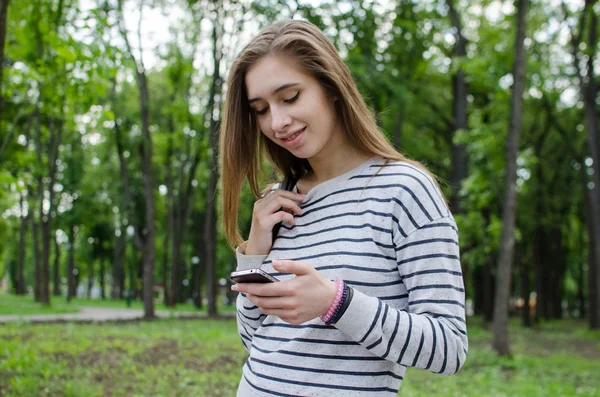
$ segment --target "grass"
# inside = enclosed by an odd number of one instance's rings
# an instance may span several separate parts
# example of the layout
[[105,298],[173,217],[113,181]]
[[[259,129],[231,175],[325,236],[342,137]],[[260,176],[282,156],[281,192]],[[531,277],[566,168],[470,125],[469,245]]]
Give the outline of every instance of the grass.
[[[115,308],[123,309],[128,307],[125,300],[99,299],[74,299],[68,304],[64,297],[51,297],[51,305],[47,306],[34,302],[32,295],[20,296],[0,293],[0,315],[16,315],[74,313],[79,312],[82,307]],[[155,310],[174,312],[206,312],[206,307],[199,309],[190,303],[179,304],[174,308],[166,307],[163,302],[155,304]],[[218,305],[218,312],[228,312],[235,311],[234,306]],[[131,309],[143,310],[143,302],[136,300],[131,302]]]
[[[11,324],[0,327],[0,396],[192,396],[218,397],[234,395],[246,355],[239,340],[234,320],[160,320],[151,322],[97,325],[67,324],[41,325]],[[498,358],[490,347],[491,334],[478,320],[469,322],[470,349],[466,364],[457,375],[445,377],[409,368],[400,394],[401,397],[412,396],[600,396],[600,332],[587,330],[585,322],[563,321],[548,323],[536,329],[521,329],[515,321],[510,324],[513,358]]]
[[24,315],[35,314],[49,314],[72,313],[80,311],[79,307],[69,304],[63,299],[54,299],[49,307],[33,301],[33,296],[19,296],[0,293],[0,315],[7,315],[20,314]]

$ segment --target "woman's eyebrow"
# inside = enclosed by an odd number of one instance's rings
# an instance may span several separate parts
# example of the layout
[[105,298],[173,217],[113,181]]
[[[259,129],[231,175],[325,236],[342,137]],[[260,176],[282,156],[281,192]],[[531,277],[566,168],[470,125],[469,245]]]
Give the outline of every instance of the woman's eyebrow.
[[[297,85],[300,83],[288,83],[280,86],[274,90],[273,89],[272,95],[274,95],[283,90]],[[250,104],[256,101],[258,101],[262,99],[263,98],[257,97],[255,98],[249,99],[248,103]]]

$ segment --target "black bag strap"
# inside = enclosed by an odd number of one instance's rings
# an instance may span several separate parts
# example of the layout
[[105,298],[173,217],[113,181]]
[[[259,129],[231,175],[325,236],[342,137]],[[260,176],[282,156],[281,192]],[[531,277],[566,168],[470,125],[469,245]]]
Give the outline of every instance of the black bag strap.
[[[294,187],[296,184],[297,180],[295,177],[291,176],[287,177],[287,175],[281,183],[279,188],[288,191],[292,191]],[[272,233],[272,243],[274,243],[277,237],[277,236],[282,224],[282,222],[278,222],[274,227]]]

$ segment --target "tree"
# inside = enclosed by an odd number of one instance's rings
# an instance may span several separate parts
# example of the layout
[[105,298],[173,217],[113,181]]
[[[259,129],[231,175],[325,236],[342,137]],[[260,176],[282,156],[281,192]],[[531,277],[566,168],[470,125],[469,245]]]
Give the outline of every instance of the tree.
[[208,298],[208,315],[217,315],[217,294],[216,253],[217,231],[216,203],[217,197],[217,183],[219,176],[218,166],[219,162],[218,156],[219,150],[218,144],[219,140],[220,116],[216,116],[221,103],[217,99],[217,95],[221,90],[222,81],[220,76],[221,60],[223,55],[222,50],[222,35],[220,31],[219,22],[222,18],[221,5],[216,2],[212,14],[213,32],[212,30],[213,58],[213,73],[207,109],[208,120],[210,120],[209,135],[211,154],[209,165],[210,175],[207,191],[204,226],[205,242],[207,294]]
[[[133,53],[125,26],[123,11],[123,0],[118,0],[119,26],[121,35],[126,44],[127,54],[134,64],[135,75],[138,84],[143,138],[141,148],[144,181],[145,203],[145,217],[146,223],[144,232],[143,266],[143,286],[144,318],[149,319],[154,317],[153,289],[154,285],[155,244],[154,193],[154,176],[152,167],[153,149],[152,139],[149,128],[149,98],[146,72],[141,51],[142,46],[140,30],[138,26],[138,43],[140,50],[139,60]],[[142,13],[145,1],[140,0],[140,20],[142,20]]]
[[[7,20],[8,8],[10,0],[0,0],[0,87],[2,87],[4,66],[4,53],[6,32]],[[2,120],[4,103],[3,95],[0,89],[0,121]],[[2,154],[3,148],[0,148],[0,158]],[[2,131],[2,128],[0,124],[0,131]]]
[[[600,329],[600,166],[600,161],[597,104],[597,83],[595,79],[594,60],[597,50],[598,35],[597,26],[597,16],[594,8],[596,0],[586,0],[584,8],[579,19],[579,28],[576,34],[574,28],[570,26],[571,34],[571,51],[579,85],[581,99],[584,105],[584,113],[589,154],[592,161],[590,166],[591,181],[586,185],[587,200],[589,216],[587,220],[589,249],[588,274],[589,304],[589,323],[591,329]],[[585,44],[586,51],[582,55],[580,50],[585,30],[586,19],[589,20],[588,35]],[[563,2],[563,11],[567,20],[569,11]]]
[[510,355],[508,336],[508,300],[510,292],[511,272],[514,249],[514,230],[517,211],[516,172],[517,155],[521,128],[523,95],[525,84],[525,52],[524,43],[526,32],[526,20],[528,0],[518,0],[517,7],[515,48],[515,56],[513,68],[514,81],[511,99],[511,113],[506,144],[505,191],[501,245],[499,256],[493,324],[494,336],[494,347],[500,355]]

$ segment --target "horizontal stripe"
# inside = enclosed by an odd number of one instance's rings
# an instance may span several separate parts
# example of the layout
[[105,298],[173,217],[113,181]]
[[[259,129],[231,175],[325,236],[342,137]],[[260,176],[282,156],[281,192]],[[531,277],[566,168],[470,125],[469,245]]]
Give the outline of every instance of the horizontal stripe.
[[314,208],[306,211],[303,210],[302,215],[297,215],[296,218],[300,218],[305,217],[310,214],[315,212],[325,210],[334,207],[338,207],[337,211],[339,207],[348,204],[358,205],[366,202],[371,201],[382,203],[389,203],[395,199],[391,197],[387,198],[367,197],[356,200],[337,201],[333,203]]
[[259,334],[255,334],[254,337],[259,339],[279,341],[286,342],[298,342],[318,344],[339,345],[351,346],[359,344],[357,342],[349,341],[332,340],[320,339],[298,338],[286,338],[280,337],[264,336]]
[[[391,234],[391,229],[385,229],[368,223],[364,223],[359,225],[342,225],[330,228],[317,230],[317,231],[309,233],[299,233],[293,236],[278,236],[278,239],[287,239],[291,240],[301,238],[314,236],[319,234],[326,233],[343,230],[354,230],[358,229],[367,228],[387,234]],[[288,227],[282,223],[282,228],[289,230],[293,229],[295,227]]]
[[328,216],[317,219],[311,222],[299,224],[289,228],[282,225],[282,226],[289,230],[295,229],[304,228],[318,224],[325,221],[347,217],[361,217],[368,214],[379,216],[385,218],[389,218],[394,216],[388,213],[379,212],[371,210],[366,210],[358,212],[353,212],[337,213],[333,215]]
[[407,294],[400,294],[402,295],[387,296],[381,297],[378,299],[385,300],[390,300],[401,299],[405,299],[409,297],[409,295]]
[[405,259],[398,262],[399,267],[400,266],[404,264],[412,262],[425,259],[440,258],[444,258],[456,260],[460,260],[459,259],[456,255],[443,254],[439,253],[434,253],[436,254],[431,254],[423,255]]
[[246,382],[253,388],[262,392],[267,393],[269,396],[274,395],[272,396],[285,397],[294,397],[293,395],[285,394],[262,388],[251,383],[245,375],[243,375]]
[[[338,269],[342,269],[362,271],[378,273],[393,273],[397,272],[397,268],[384,269],[378,268],[374,268],[358,266],[350,265],[329,265],[325,266],[315,266],[315,269],[319,271]],[[284,273],[273,273],[273,275],[279,276],[284,275]],[[272,261],[266,261],[263,263],[269,263]]]
[[453,225],[449,223],[440,223],[438,224],[429,224],[421,226],[420,229],[437,228],[442,227],[446,227],[450,228],[456,232],[458,232],[458,229]]
[[356,243],[369,242],[374,243],[374,244],[383,248],[392,249],[394,245],[381,243],[371,238],[356,239],[346,238],[338,238],[340,239],[327,240],[319,241],[321,242],[305,245],[299,245],[291,247],[274,247],[270,252],[287,251],[296,251],[323,245],[344,242]]
[[407,274],[403,274],[402,277],[404,279],[410,278],[421,275],[430,274],[450,274],[456,276],[461,276],[462,278],[462,273],[459,271],[454,271],[446,269],[440,268],[439,269],[435,269],[420,271],[415,272]]
[[353,286],[357,286],[378,287],[382,287],[395,285],[399,285],[403,284],[401,279],[391,281],[389,282],[377,283],[365,282],[361,282],[353,280],[346,280],[348,279],[344,280],[348,285]]
[[422,300],[410,301],[409,299],[409,305],[428,304],[447,304],[456,305],[461,307],[464,308],[464,304],[461,303],[456,301],[450,300],[441,300],[425,299],[427,300]]
[[449,284],[429,284],[427,285],[418,285],[411,288],[407,291],[411,292],[419,290],[434,289],[452,289],[459,292],[462,292],[466,291],[462,288]]
[[326,374],[348,375],[351,376],[366,376],[370,377],[375,376],[390,376],[400,380],[403,378],[399,376],[390,371],[367,372],[361,371],[351,371],[335,370],[312,368],[294,366],[277,363],[273,363],[256,358],[251,358],[251,362],[256,362],[264,365],[278,368],[292,370],[300,372],[310,372]]
[[382,361],[382,359],[376,356],[352,356],[334,355],[330,355],[310,353],[299,352],[287,350],[279,350],[273,351],[260,348],[253,344],[252,348],[257,350],[263,353],[268,354],[274,353],[294,356],[311,358],[318,359],[344,360],[349,361]]
[[309,387],[314,387],[330,389],[339,390],[350,390],[354,391],[375,392],[396,392],[396,390],[390,388],[384,387],[359,387],[342,385],[324,384],[299,381],[274,377],[258,373],[254,371],[249,363],[247,365],[248,368],[255,376],[270,380],[277,382],[291,384],[299,385]]
[[458,246],[458,242],[454,239],[446,238],[435,238],[433,239],[429,239],[412,242],[399,247],[395,248],[395,251],[398,252],[407,248],[419,245],[432,243],[439,242],[454,244],[454,245]]
[[264,324],[263,322],[262,327],[277,327],[281,328],[304,329],[314,329],[329,330],[333,330],[338,331],[333,325],[317,324],[305,324],[295,325],[284,323],[272,323]]

